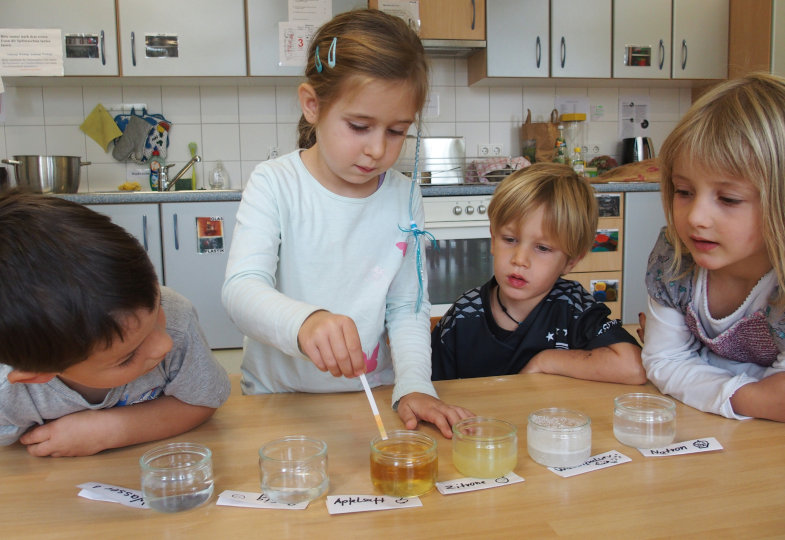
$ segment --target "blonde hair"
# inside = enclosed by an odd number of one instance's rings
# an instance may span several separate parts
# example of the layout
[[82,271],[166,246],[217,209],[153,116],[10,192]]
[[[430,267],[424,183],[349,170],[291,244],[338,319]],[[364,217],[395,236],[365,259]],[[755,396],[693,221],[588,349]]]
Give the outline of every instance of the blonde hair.
[[569,166],[552,163],[538,163],[510,174],[496,189],[489,206],[488,212],[491,228],[494,233],[500,228],[511,223],[517,223],[543,204],[545,209],[544,227],[546,231],[558,244],[560,249],[572,260],[584,256],[591,247],[595,238],[598,220],[598,207],[593,188],[585,178],[576,174]]
[[[320,28],[315,35],[309,47],[305,76],[319,99],[320,111],[326,111],[339,97],[363,84],[375,80],[402,82],[412,94],[416,111],[421,111],[427,98],[428,88],[428,67],[424,49],[418,35],[400,18],[374,9],[362,9],[339,14]],[[301,116],[298,127],[298,143],[300,148],[309,148],[315,144],[315,125],[309,123]],[[334,67],[328,66],[328,58],[334,38]],[[316,55],[317,46],[321,70],[317,70]]]
[[[762,234],[770,260],[777,276],[779,292],[776,302],[779,306],[785,303],[785,78],[763,73],[753,73],[744,77],[719,84],[696,101],[663,143],[659,158],[661,169],[661,193],[667,224],[667,235],[675,250],[672,269],[680,268],[687,250],[676,233],[673,214],[674,187],[672,181],[674,162],[681,157],[692,160],[711,170],[736,178],[749,180],[759,192],[763,222]],[[689,260],[686,270],[691,268]]]

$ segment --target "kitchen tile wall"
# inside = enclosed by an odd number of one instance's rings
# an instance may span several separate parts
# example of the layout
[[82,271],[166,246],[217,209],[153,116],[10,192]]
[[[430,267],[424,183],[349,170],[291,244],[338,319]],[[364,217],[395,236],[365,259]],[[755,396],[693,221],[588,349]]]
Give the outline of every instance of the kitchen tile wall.
[[[264,79],[253,78],[219,81],[212,79],[180,81],[173,78],[157,84],[120,79],[64,79],[38,85],[32,77],[20,81],[6,80],[2,105],[6,118],[0,125],[0,154],[4,157],[33,154],[79,155],[93,164],[83,168],[80,191],[114,191],[138,165],[118,162],[111,157],[112,144],[107,152],[77,128],[98,102],[106,106],[127,103],[146,103],[149,112],[159,112],[172,122],[168,161],[176,164],[175,170],[189,159],[188,142],[195,141],[203,161],[196,166],[200,185],[217,160],[222,160],[231,177],[231,188],[241,189],[256,164],[268,158],[271,147],[283,153],[293,150],[296,144],[296,127],[300,114],[296,98],[296,80],[273,84]],[[438,96],[439,114],[425,118],[424,136],[464,136],[468,157],[475,156],[478,144],[503,144],[504,154],[519,155],[520,142],[519,129],[527,109],[531,109],[534,122],[547,120],[557,95],[588,97],[590,105],[602,105],[605,114],[603,120],[588,122],[587,143],[599,145],[600,153],[618,157],[620,153],[618,137],[618,97],[625,94],[648,95],[650,100],[651,136],[657,148],[691,104],[691,88],[668,88],[570,87],[468,86],[465,59],[435,58],[432,62],[432,96]]]

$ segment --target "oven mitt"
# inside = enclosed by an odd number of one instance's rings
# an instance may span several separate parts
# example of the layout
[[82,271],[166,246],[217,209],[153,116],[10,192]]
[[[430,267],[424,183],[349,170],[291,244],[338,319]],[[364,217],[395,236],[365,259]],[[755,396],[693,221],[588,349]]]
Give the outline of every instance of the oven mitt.
[[138,162],[143,162],[144,146],[151,128],[151,124],[138,116],[132,115],[129,120],[125,130],[116,142],[112,154],[114,158],[120,161],[132,160]]
[[143,153],[144,156],[143,161],[148,161],[153,154],[154,151],[158,151],[158,155],[165,161],[167,154],[167,149],[169,144],[168,137],[168,133],[170,126],[168,122],[160,121],[149,132],[145,142]]
[[106,152],[110,142],[115,139],[121,136],[123,133],[103,105],[99,103],[94,108],[81,125],[80,129],[102,147]]

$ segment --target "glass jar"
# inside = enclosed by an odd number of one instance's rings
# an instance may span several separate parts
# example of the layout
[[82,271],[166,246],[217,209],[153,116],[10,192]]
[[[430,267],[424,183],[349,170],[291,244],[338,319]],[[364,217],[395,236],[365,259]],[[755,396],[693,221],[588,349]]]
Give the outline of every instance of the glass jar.
[[676,409],[675,402],[668,398],[652,394],[640,393],[632,393],[619,396],[614,399],[614,416],[613,423],[614,435],[619,442],[628,446],[645,449],[652,448],[660,448],[670,444],[675,440],[676,420]]
[[156,447],[144,454],[140,459],[142,493],[146,504],[153,509],[162,512],[173,513],[197,507],[208,501],[212,495],[214,482],[210,449],[202,445],[193,443],[177,442]]
[[453,426],[452,451],[453,463],[457,470],[468,477],[477,478],[496,478],[501,477],[510,472],[516,467],[518,455],[517,449],[518,443],[516,426],[508,422],[492,418],[478,417],[463,419]]
[[431,490],[436,482],[438,467],[437,442],[429,436],[420,432],[407,430],[389,431],[387,440],[378,435],[371,441],[370,470],[371,481],[375,488],[383,494],[398,497],[412,497],[424,494]]
[[528,418],[527,435],[527,444],[530,457],[536,462],[549,467],[571,467],[579,465],[586,461],[591,455],[592,434],[590,418],[581,412],[562,408],[548,408],[538,410],[530,414]]
[[298,435],[285,437],[268,442],[259,451],[260,482],[262,490],[272,501],[289,504],[295,504],[313,500],[325,493],[329,486],[327,444],[323,441]]

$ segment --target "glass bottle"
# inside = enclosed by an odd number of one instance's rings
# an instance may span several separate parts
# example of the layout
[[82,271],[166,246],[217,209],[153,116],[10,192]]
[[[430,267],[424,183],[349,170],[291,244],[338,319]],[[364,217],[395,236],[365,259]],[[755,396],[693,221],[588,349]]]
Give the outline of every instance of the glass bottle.
[[219,160],[211,172],[208,178],[210,187],[212,189],[222,189],[224,186],[228,187],[230,181],[228,173],[224,167],[222,161]]
[[582,147],[576,146],[573,150],[571,157],[571,165],[573,169],[576,173],[580,175],[584,175],[585,171],[585,163],[583,158]]
[[563,164],[567,164],[567,152],[566,141],[564,137],[564,126],[561,122],[558,126],[559,133],[556,140],[555,145],[555,151],[554,162]]

